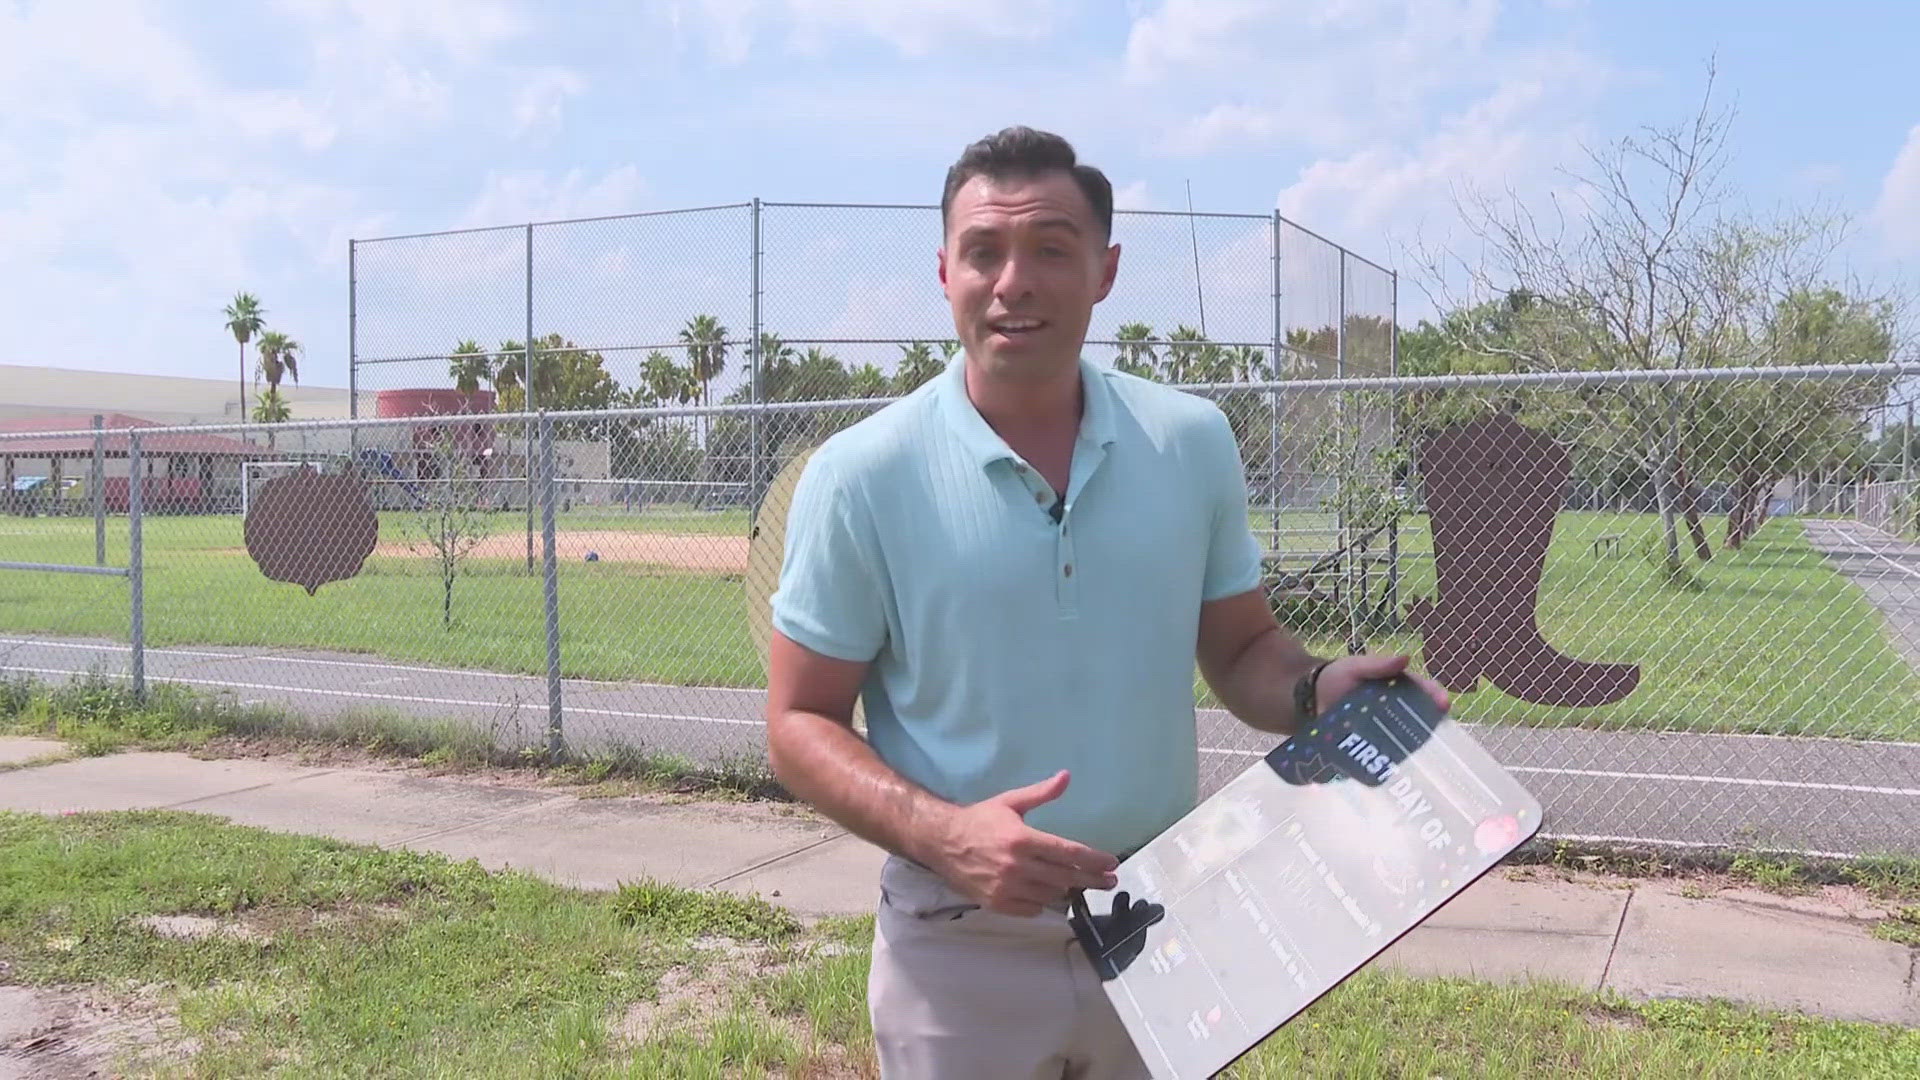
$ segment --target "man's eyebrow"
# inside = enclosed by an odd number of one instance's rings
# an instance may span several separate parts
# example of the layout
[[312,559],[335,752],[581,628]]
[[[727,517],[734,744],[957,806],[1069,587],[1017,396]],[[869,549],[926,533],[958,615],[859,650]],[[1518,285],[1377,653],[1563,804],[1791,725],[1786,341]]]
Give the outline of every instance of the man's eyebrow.
[[[1078,222],[1068,215],[1046,217],[1035,221],[1032,226],[1036,230],[1062,230],[1077,236],[1082,235],[1083,231]],[[973,224],[965,227],[958,233],[958,239],[963,240],[999,237],[1007,231],[1003,226],[987,224]]]

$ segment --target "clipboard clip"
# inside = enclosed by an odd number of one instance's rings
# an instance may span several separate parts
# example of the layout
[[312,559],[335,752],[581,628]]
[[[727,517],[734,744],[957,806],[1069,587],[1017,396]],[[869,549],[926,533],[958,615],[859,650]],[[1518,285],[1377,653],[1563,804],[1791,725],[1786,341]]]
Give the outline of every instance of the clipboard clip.
[[1114,895],[1109,915],[1096,915],[1091,912],[1081,889],[1073,889],[1069,895],[1069,923],[1101,982],[1110,981],[1126,970],[1144,949],[1147,929],[1165,918],[1164,906],[1142,899],[1133,900],[1124,889]]

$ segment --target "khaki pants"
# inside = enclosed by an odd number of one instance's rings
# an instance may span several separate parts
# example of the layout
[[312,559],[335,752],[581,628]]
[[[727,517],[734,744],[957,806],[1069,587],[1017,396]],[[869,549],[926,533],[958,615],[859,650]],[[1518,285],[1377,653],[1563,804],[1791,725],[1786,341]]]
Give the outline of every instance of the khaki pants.
[[1148,1080],[1150,1075],[1069,927],[1064,909],[1028,919],[980,910],[927,869],[892,856],[884,866],[867,994],[883,1080]]

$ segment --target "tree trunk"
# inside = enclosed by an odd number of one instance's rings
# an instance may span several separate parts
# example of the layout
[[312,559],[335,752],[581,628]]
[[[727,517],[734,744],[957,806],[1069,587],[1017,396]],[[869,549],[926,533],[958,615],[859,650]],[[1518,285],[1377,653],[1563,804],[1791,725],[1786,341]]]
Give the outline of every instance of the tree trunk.
[[1671,478],[1671,458],[1662,454],[1662,459],[1656,463],[1653,472],[1657,508],[1661,519],[1667,576],[1670,580],[1678,577],[1682,567],[1676,524],[1674,499]]
[[1725,546],[1731,550],[1738,550],[1752,533],[1755,509],[1754,502],[1757,494],[1760,490],[1760,481],[1757,471],[1749,467],[1741,471],[1736,482],[1729,513]]
[[1713,553],[1702,524],[1699,507],[1701,492],[1698,484],[1687,471],[1683,452],[1676,453],[1674,486],[1681,502],[1689,533],[1694,545],[1696,557],[1702,562],[1710,561]]

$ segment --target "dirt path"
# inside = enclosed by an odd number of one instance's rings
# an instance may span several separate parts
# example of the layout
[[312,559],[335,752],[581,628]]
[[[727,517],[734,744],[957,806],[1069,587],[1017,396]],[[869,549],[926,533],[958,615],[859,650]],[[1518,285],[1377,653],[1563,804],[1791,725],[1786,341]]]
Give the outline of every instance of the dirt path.
[[[687,535],[602,530],[556,532],[556,558],[562,562],[581,562],[591,554],[603,561],[718,572],[744,573],[748,563],[748,539],[740,535]],[[525,533],[510,533],[490,536],[480,541],[469,558],[524,558],[526,551]],[[405,558],[431,556],[431,548],[417,541],[391,540],[377,545],[377,555]],[[534,536],[536,558],[541,550],[541,538]]]

